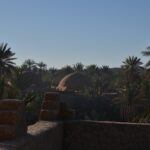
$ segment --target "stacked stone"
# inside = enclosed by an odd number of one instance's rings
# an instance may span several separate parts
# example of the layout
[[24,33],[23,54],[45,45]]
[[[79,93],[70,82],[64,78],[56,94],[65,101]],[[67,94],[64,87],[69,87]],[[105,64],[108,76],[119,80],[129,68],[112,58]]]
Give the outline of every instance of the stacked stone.
[[71,120],[75,118],[75,110],[68,108],[69,107],[65,104],[67,103],[61,102],[60,105],[60,109],[59,116],[61,120]]
[[58,92],[49,92],[51,93],[46,93],[44,99],[42,103],[42,106],[39,118],[39,120],[52,121],[58,120],[59,118],[60,103],[59,94]]
[[75,111],[71,109],[69,109],[67,105],[63,102],[61,102],[60,97],[60,93],[58,92],[48,92],[50,93],[46,93],[44,99],[42,103],[42,106],[39,118],[39,120],[51,121],[62,120],[69,120],[73,119],[75,115]]
[[25,116],[25,106],[24,101],[18,100],[12,100],[9,99],[5,100],[0,100],[0,140],[6,140],[13,139],[17,137],[21,136],[27,133],[27,128]]

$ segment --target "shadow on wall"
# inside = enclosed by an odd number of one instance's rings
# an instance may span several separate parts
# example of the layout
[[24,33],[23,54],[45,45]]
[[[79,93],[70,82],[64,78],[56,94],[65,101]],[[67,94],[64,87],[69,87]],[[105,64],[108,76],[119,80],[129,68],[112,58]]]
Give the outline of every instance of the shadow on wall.
[[64,125],[64,133],[63,137],[64,137],[63,141],[64,145],[64,150],[150,150],[150,125],[148,124],[125,123],[113,122],[104,122],[84,121],[73,121],[69,122],[65,122]]

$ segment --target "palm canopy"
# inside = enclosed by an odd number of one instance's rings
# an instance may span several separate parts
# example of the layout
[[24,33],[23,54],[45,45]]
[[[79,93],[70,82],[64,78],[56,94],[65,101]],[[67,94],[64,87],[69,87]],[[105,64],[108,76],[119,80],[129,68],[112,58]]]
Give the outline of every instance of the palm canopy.
[[[150,56],[150,47],[147,47],[147,50],[142,52],[143,55],[146,56]],[[146,67],[150,67],[150,60],[146,63]]]
[[124,60],[126,61],[123,61],[123,65],[124,63],[123,68],[130,69],[136,69],[140,67],[140,65],[142,65],[141,59],[137,57],[133,56],[129,56],[129,57]]
[[97,65],[93,64],[88,66],[87,65],[86,70],[90,75],[99,74],[99,70],[100,71]]
[[38,66],[40,70],[44,70],[48,67],[47,66],[44,62],[40,61],[42,62],[37,63],[37,67]]
[[111,73],[111,68],[110,70],[109,66],[105,65],[103,65],[100,69],[102,73],[107,73],[105,74],[110,73]]
[[141,67],[140,67],[142,63],[140,58],[138,58],[134,56],[129,56],[129,57],[124,60],[126,61],[123,61],[123,65],[122,68],[123,66],[124,79],[127,83],[131,83],[134,82],[135,84],[135,80],[139,81],[139,72]]
[[26,59],[28,60],[25,60],[22,66],[23,68],[29,70],[29,71],[34,70],[32,69],[36,66],[36,62],[35,61],[31,59]]
[[11,48],[6,47],[9,45],[7,44],[2,43],[1,45],[0,43],[0,76],[7,75],[11,73],[13,69],[14,71],[15,67],[15,63],[12,61],[14,60],[17,58],[12,57],[16,54],[12,52],[11,49]]
[[147,47],[147,50],[142,52],[143,55],[146,56],[150,56],[150,47]]
[[76,63],[73,67],[75,71],[80,71],[78,72],[83,71],[84,67],[84,65],[80,62],[78,63]]
[[62,67],[60,71],[63,73],[61,74],[69,74],[75,71],[73,69],[71,66],[67,65],[63,67]]

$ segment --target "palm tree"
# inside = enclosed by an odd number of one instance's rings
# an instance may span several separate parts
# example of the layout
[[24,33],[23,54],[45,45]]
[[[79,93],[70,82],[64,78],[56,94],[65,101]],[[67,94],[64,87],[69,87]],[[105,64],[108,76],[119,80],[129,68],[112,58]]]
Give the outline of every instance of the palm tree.
[[33,70],[36,66],[36,62],[35,61],[31,59],[26,59],[28,60],[25,60],[22,66],[22,69],[23,67],[26,71],[26,69],[30,71],[30,73],[32,69]]
[[123,61],[123,67],[122,65],[123,71],[123,76],[121,85],[122,89],[120,92],[121,92],[121,96],[118,97],[121,97],[121,112],[122,118],[128,121],[130,121],[135,117],[136,111],[135,112],[136,104],[137,100],[139,100],[138,96],[140,88],[140,79],[139,70],[142,63],[140,58],[138,58],[134,56],[129,56],[129,57],[124,60],[126,61]]
[[50,86],[51,88],[55,86],[56,86],[55,81],[58,71],[56,68],[52,67],[53,68],[49,68],[48,73],[49,71],[50,81]]
[[37,63],[37,65],[41,71],[46,70],[47,66],[44,62],[40,61],[42,62]]
[[60,73],[63,77],[64,76],[73,72],[74,71],[72,67],[68,65],[65,66],[60,69]]
[[136,80],[134,79],[137,79],[139,74],[138,73],[140,69],[140,67],[142,64],[141,59],[134,56],[129,56],[129,57],[124,60],[126,61],[123,61],[123,63],[122,67],[125,72],[126,79],[131,82],[134,81]]
[[97,65],[93,64],[86,67],[86,69],[87,73],[91,75],[89,76],[93,76],[95,74],[99,74],[99,69]]
[[15,63],[12,61],[16,59],[17,58],[12,57],[16,54],[12,52],[11,49],[11,48],[6,47],[9,45],[7,44],[2,43],[1,45],[0,43],[0,77],[4,77],[4,75],[10,75],[15,68]]
[[102,73],[106,73],[107,74],[111,72],[111,68],[110,70],[109,66],[103,65],[100,69]]
[[79,72],[83,71],[84,67],[84,65],[80,62],[78,63],[77,63],[73,66],[74,70],[75,71],[79,71]]
[[132,70],[132,69],[136,69],[142,64],[141,59],[134,56],[129,56],[129,57],[124,60],[126,61],[123,61],[124,66],[123,64],[123,66],[124,68]]
[[47,66],[44,62],[40,61],[42,62],[37,63],[37,65],[39,68],[40,79],[42,80],[42,73],[45,69],[46,71]]
[[[147,47],[147,50],[142,52],[143,55],[146,56],[150,56],[150,47]],[[146,67],[150,67],[150,60],[146,63]]]
[[111,87],[111,81],[113,77],[112,78],[113,75],[111,69],[108,67],[110,66],[104,65],[103,64],[101,68],[100,66],[100,72],[101,76],[100,80],[101,86],[101,93],[106,92],[106,93],[110,91]]
[[124,82],[123,84],[127,90],[128,89],[130,88],[131,90],[131,87],[135,88],[136,91],[136,88],[139,88],[140,82],[140,76],[139,71],[142,63],[140,58],[138,58],[134,56],[129,56],[129,57],[124,60],[126,61],[123,61],[123,67],[122,65],[123,71],[123,80]]
[[9,84],[9,82],[7,77],[11,75],[15,69],[15,63],[12,61],[16,59],[17,58],[12,57],[16,54],[12,52],[10,47],[9,49],[7,46],[8,44],[1,43],[0,46],[0,98],[3,98],[5,92],[6,95],[6,88],[8,88]]
[[93,64],[87,66],[85,72],[86,70],[87,76],[88,74],[90,81],[91,79],[92,85],[91,89],[93,94],[96,95],[98,95],[100,92],[100,81],[99,83],[100,79],[100,73],[99,75],[100,71],[97,65]]

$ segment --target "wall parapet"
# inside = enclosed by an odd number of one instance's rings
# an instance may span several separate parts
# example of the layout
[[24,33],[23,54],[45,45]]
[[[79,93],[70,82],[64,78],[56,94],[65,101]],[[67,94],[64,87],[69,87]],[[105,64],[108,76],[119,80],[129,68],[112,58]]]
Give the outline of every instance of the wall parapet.
[[[13,100],[2,100],[0,103],[0,141],[0,150],[134,150],[150,150],[150,124],[129,123],[121,122],[97,121],[72,121],[74,115],[74,111],[69,109],[63,102],[61,103],[58,92],[51,92],[46,94],[44,100],[43,100],[41,112],[39,117],[39,121],[33,125],[29,126],[27,131],[27,128],[25,118],[25,105],[23,101]],[[69,119],[70,121],[65,121]]]
[[56,122],[44,121],[40,121],[35,124],[28,127],[28,131],[27,134],[19,138],[19,137],[13,140],[5,141],[0,143],[0,150],[134,150],[150,150],[150,124],[143,124],[129,123],[119,122],[115,122],[83,121],[74,121]]
[[13,139],[15,140],[5,141],[0,143],[0,150],[51,150],[49,149],[56,150],[61,150],[62,148],[62,123],[60,122],[52,122],[44,121],[40,121],[35,124],[28,127],[28,133],[25,135],[19,138]]
[[150,124],[144,124],[117,122],[111,122],[105,121],[107,122],[95,121],[69,121],[64,123],[64,142],[63,140],[65,150],[117,150],[150,150]]

